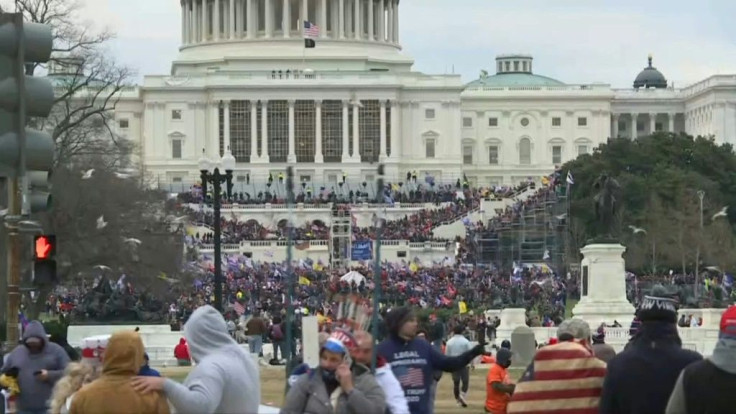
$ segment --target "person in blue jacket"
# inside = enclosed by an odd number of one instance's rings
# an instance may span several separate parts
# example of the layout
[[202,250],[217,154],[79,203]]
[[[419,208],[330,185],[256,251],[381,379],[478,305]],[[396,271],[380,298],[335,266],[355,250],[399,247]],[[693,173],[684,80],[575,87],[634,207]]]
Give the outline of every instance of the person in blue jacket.
[[433,380],[433,371],[438,370],[449,372],[456,371],[466,366],[476,357],[484,353],[484,344],[479,344],[469,351],[456,357],[448,357],[435,349],[427,341],[416,338],[418,327],[417,318],[410,307],[401,307],[391,310],[386,316],[386,326],[389,337],[378,345],[377,351],[391,366],[394,374],[399,381],[405,393],[411,414],[432,414],[434,409],[430,405],[430,395],[429,390]]
[[144,364],[141,368],[138,375],[141,376],[159,377],[161,376],[159,372],[149,366],[149,357],[147,353],[144,353]]

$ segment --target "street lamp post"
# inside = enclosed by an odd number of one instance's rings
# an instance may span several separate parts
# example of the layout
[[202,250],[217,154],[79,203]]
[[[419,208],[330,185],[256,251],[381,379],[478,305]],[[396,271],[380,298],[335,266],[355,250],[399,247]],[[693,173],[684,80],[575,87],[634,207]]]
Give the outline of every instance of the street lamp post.
[[703,202],[705,194],[704,190],[698,190],[697,195],[699,199],[700,217],[700,228],[697,249],[696,253],[695,274],[695,280],[694,293],[697,299],[699,291],[699,271],[700,251],[703,233]]
[[[232,179],[236,161],[229,149],[218,163],[214,164],[206,157],[205,151],[203,148],[203,154],[199,161],[199,167],[201,175],[203,197],[206,199],[207,189],[208,182],[213,185],[214,234],[214,258],[215,300],[214,305],[217,310],[221,312],[223,311],[222,297],[223,293],[222,285],[223,281],[221,257],[221,207],[222,183],[226,184],[227,194],[228,198],[232,197],[232,188],[233,184]],[[225,169],[225,174],[221,173],[220,168]]]

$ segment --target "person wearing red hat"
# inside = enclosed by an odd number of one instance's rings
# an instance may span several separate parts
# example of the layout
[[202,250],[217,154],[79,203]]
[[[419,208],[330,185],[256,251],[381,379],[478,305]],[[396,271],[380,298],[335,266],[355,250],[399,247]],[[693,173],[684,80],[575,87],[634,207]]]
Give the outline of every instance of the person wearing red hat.
[[719,338],[711,357],[687,366],[678,377],[666,408],[666,414],[726,413],[736,412],[730,392],[736,389],[736,306],[732,306],[723,313],[720,323]]

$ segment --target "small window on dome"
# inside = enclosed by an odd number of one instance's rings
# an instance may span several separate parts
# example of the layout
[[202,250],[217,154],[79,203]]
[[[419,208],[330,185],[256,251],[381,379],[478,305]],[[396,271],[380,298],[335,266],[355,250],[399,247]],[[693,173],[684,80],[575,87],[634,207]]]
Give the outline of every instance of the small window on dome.
[[529,64],[525,61],[524,60],[522,67],[523,65],[523,71],[526,72],[527,72],[527,64]]
[[524,128],[525,127],[529,125],[529,119],[525,117],[521,119],[521,124]]
[[511,62],[507,61],[503,63],[505,63],[505,70],[506,72],[510,71],[510,63]]
[[514,71],[517,72],[519,71],[519,61],[514,61]]

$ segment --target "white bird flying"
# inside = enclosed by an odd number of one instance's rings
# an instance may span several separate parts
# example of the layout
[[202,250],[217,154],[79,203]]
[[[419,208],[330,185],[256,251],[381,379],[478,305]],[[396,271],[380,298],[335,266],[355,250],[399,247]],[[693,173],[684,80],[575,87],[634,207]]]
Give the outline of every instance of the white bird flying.
[[104,216],[100,216],[96,221],[96,227],[98,230],[102,229],[107,226],[108,223],[104,221]]
[[96,269],[107,270],[111,270],[108,266],[102,265],[97,265],[93,267]]
[[120,179],[127,179],[131,177],[131,175],[123,173],[118,172],[114,172],[115,176]]
[[637,226],[629,225],[629,229],[631,229],[634,234],[643,233],[647,233],[647,231],[645,229],[636,227]]
[[133,238],[125,238],[123,239],[124,243],[134,245],[139,245],[142,243],[139,239]]
[[95,170],[96,169],[90,169],[88,170],[83,172],[82,177],[83,180],[86,180],[91,178]]
[[728,213],[728,206],[724,206],[720,211],[712,216],[712,220],[715,220],[720,217],[727,217]]
[[563,214],[556,216],[555,218],[560,221],[564,220],[567,216],[567,213],[563,213]]

